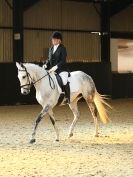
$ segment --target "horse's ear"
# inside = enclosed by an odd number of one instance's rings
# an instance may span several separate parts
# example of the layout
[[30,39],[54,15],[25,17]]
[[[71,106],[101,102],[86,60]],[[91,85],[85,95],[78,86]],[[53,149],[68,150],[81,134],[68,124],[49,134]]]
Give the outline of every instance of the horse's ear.
[[17,61],[16,63],[16,67],[19,68],[20,68],[20,65]]
[[23,63],[20,63],[16,62],[16,65],[18,69],[20,69],[24,68],[24,67]]
[[20,66],[23,68],[25,68],[23,64],[24,63],[20,63]]

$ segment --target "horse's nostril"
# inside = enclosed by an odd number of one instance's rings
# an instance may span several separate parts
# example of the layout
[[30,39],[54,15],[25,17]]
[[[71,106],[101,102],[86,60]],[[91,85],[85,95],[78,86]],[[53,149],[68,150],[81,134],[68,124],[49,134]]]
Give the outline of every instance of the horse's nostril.
[[25,96],[27,94],[25,90],[23,93]]

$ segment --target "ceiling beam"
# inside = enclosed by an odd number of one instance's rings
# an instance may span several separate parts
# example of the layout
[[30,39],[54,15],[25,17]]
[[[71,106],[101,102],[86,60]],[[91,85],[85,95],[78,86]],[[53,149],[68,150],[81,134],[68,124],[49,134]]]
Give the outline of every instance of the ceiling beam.
[[133,3],[133,0],[116,0],[110,3],[110,16],[112,16],[116,14],[122,10],[128,7],[129,6],[131,6],[129,5]]
[[35,4],[41,0],[23,0],[24,10],[24,11],[28,9]]

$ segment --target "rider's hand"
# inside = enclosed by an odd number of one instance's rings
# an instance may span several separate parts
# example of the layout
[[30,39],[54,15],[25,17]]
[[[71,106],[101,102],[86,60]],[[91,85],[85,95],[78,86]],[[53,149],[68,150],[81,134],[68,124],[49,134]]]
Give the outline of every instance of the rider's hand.
[[57,70],[58,66],[57,65],[53,67],[48,71],[51,72],[55,72]]

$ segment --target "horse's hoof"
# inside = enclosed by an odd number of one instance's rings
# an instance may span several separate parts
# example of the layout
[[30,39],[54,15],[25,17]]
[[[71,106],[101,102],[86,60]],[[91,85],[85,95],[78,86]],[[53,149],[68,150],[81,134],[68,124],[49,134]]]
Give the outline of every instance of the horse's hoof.
[[99,137],[99,134],[96,134],[95,137]]
[[70,133],[69,136],[70,139],[73,135],[73,133]]
[[31,139],[30,142],[30,144],[32,144],[36,142],[36,140],[35,139]]

